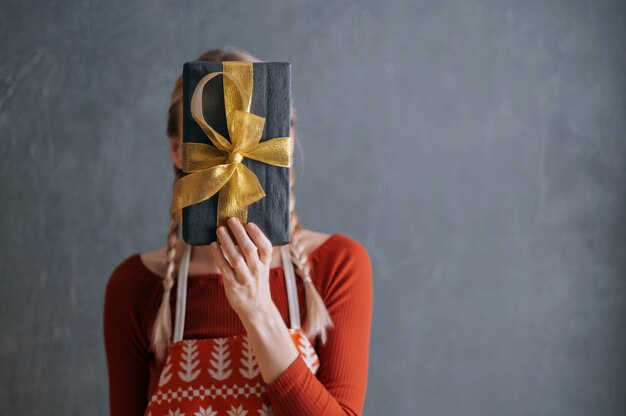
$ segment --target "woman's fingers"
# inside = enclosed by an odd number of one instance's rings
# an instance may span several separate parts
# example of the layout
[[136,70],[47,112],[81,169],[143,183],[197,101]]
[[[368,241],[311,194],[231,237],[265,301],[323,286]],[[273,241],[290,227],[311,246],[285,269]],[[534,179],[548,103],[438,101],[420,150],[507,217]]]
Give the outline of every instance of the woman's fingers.
[[259,258],[264,264],[268,265],[271,263],[272,255],[272,250],[273,250],[271,242],[269,240],[256,224],[251,222],[246,225],[246,228],[252,240],[258,249],[259,254]]
[[214,261],[217,267],[220,271],[227,284],[234,285],[236,277],[233,270],[224,256],[222,250],[217,242],[212,242],[209,246],[210,251],[212,255]]
[[239,276],[245,276],[248,270],[248,266],[245,259],[239,252],[236,247],[225,226],[220,226],[217,231],[219,242],[220,240],[222,252],[232,268]]
[[235,217],[231,217],[228,221],[228,224],[234,235],[238,245],[242,252],[248,265],[251,269],[255,268],[259,260],[259,249],[255,243],[251,240],[239,219]]

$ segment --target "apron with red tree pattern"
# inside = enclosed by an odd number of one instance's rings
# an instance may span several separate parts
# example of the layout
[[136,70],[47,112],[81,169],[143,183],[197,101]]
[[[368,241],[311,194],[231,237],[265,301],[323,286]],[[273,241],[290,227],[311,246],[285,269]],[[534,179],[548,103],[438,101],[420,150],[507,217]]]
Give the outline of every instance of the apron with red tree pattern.
[[[149,416],[260,416],[274,415],[256,359],[247,334],[221,338],[183,339],[188,271],[192,246],[186,244],[178,276],[176,314],[173,340],[170,344],[167,357],[159,379],[158,385],[151,397],[144,415]],[[281,246],[281,256],[288,297],[290,322],[289,333],[301,356],[313,374],[317,372],[319,365],[319,359],[311,343],[300,327],[300,317],[294,269],[290,259],[288,246]]]

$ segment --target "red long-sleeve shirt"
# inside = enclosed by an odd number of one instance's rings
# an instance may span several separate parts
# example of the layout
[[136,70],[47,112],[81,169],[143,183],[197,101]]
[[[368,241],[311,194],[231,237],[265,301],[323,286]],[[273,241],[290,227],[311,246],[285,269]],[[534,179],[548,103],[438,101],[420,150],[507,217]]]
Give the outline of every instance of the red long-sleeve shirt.
[[[312,276],[315,286],[324,300],[335,326],[329,330],[326,345],[316,340],[314,346],[321,364],[316,375],[311,372],[300,355],[276,380],[266,386],[266,391],[277,415],[319,416],[324,415],[361,415],[366,393],[372,307],[372,273],[369,255],[360,243],[342,234],[333,234],[309,255]],[[162,278],[146,267],[136,252],[116,267],[108,281],[104,300],[104,336],[109,378],[109,399],[111,416],[133,416],[142,415],[157,384],[163,364],[156,365],[150,346],[149,334],[162,298]],[[245,328],[229,303],[217,274],[189,275],[184,339],[227,337],[246,333]],[[289,319],[287,295],[282,268],[272,268],[269,273],[272,298],[288,326]],[[306,315],[306,300],[302,279],[296,279],[302,323]],[[176,285],[171,292],[172,323],[174,319],[176,291]]]

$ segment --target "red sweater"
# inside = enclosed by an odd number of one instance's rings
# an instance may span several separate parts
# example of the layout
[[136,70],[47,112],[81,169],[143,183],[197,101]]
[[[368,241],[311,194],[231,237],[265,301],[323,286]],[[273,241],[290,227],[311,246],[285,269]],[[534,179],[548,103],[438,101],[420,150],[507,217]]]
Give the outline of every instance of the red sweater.
[[[334,234],[309,255],[313,281],[332,317],[335,327],[329,330],[326,345],[316,339],[314,346],[321,364],[316,375],[310,372],[300,354],[278,378],[268,385],[266,391],[277,415],[362,415],[366,392],[372,308],[372,273],[370,259],[366,250],[360,243],[342,234]],[[135,416],[144,414],[150,396],[156,387],[163,363],[156,365],[150,346],[149,336],[162,296],[162,278],[147,268],[138,253],[134,253],[116,267],[107,284],[104,303],[104,338],[108,367],[110,416]],[[219,282],[219,274],[189,275],[184,338],[214,338],[245,334],[245,328],[227,300],[223,287]],[[282,268],[271,268],[270,273],[271,295],[285,322],[289,324],[288,301]],[[297,284],[301,321],[305,323],[306,301],[302,279],[297,278]],[[172,323],[175,317],[176,284],[171,292]]]

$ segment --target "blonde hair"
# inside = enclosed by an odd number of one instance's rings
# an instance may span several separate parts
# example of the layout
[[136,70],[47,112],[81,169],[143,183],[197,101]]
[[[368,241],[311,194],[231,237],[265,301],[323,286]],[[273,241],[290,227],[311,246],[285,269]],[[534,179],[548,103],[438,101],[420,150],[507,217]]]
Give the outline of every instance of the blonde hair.
[[[329,313],[321,297],[315,287],[310,273],[311,269],[307,256],[301,244],[301,232],[303,228],[295,208],[295,201],[294,192],[290,191],[290,231],[291,241],[289,245],[289,249],[296,273],[304,282],[306,301],[306,315],[304,326],[306,336],[312,339],[319,336],[323,345],[327,342],[327,330],[334,326]],[[170,220],[167,236],[167,248],[166,252],[167,264],[166,274],[163,279],[163,297],[153,327],[151,343],[158,361],[164,360],[171,338],[172,330],[170,303],[170,294],[176,274],[176,245],[178,238],[178,225],[174,220]],[[217,62],[228,61],[260,62],[257,58],[244,51],[232,48],[225,49],[212,49],[199,56],[196,60]],[[178,130],[179,107],[182,103],[182,74],[175,83],[168,112],[166,133],[170,139],[180,134]],[[290,125],[293,129],[295,125],[295,112],[292,105]],[[184,173],[174,165],[175,181]],[[295,180],[294,171],[290,169],[290,188],[292,188]],[[297,141],[297,136],[292,138]]]

